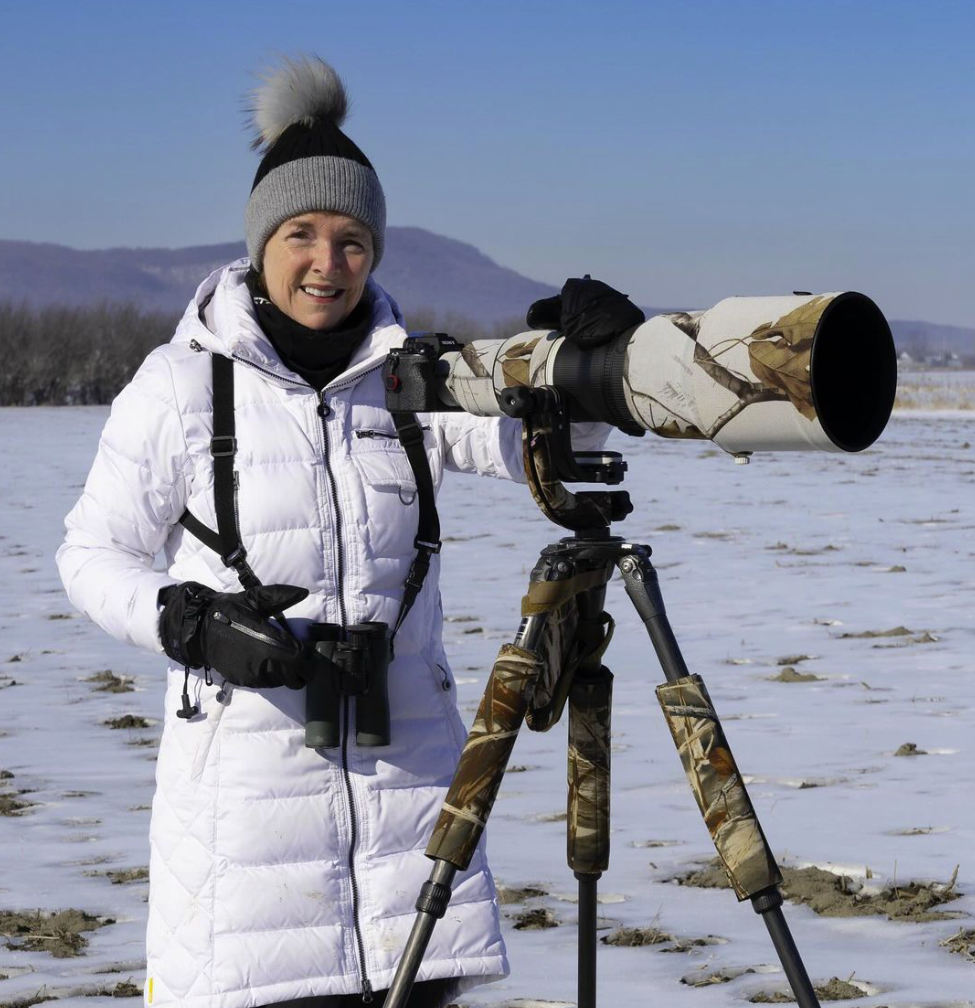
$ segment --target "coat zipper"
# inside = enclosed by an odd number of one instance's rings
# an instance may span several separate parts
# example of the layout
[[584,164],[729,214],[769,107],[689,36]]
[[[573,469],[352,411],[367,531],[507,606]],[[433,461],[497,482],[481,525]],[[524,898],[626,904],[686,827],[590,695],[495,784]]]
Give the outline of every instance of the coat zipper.
[[[373,1002],[373,988],[366,971],[365,949],[359,916],[359,892],[354,863],[354,851],[358,841],[358,827],[352,782],[348,764],[348,741],[349,697],[343,698],[343,724],[341,745],[343,778],[349,810],[350,824],[350,843],[348,853],[348,863],[353,905],[353,928],[360,971],[362,1001],[367,1004]],[[323,437],[323,456],[335,521],[336,540],[338,549],[337,581],[341,626],[347,625],[347,615],[344,596],[344,553],[337,487],[330,463],[330,448],[326,420],[331,413],[326,393],[339,391],[383,366],[381,362],[372,368],[339,385],[318,391],[317,412],[320,418]],[[233,354],[234,359],[274,378],[287,381],[293,385],[307,385],[286,378]]]
[[352,894],[354,934],[360,970],[362,1001],[367,1004],[373,1002],[373,989],[367,973],[364,944],[359,915],[359,892],[354,863],[354,854],[358,839],[358,826],[354,796],[348,764],[348,752],[350,697],[343,697],[343,719],[341,748],[342,770],[350,816],[350,841],[347,860],[349,871]]
[[[349,810],[350,838],[347,859],[352,894],[353,928],[361,980],[361,995],[364,1003],[371,1003],[373,999],[373,989],[367,974],[364,943],[359,914],[359,889],[355,871],[354,856],[358,840],[358,826],[354,793],[348,762],[349,717],[350,697],[344,697],[341,745],[342,776]],[[348,623],[344,594],[344,550],[337,487],[330,462],[330,447],[326,419],[331,413],[325,389],[318,392],[319,400],[317,411],[321,420],[324,461],[334,516],[337,551],[337,584],[341,624],[344,628]]]
[[[398,440],[398,436],[395,431],[391,431],[375,429],[358,429],[353,432],[357,439],[375,439]],[[427,431],[431,430],[430,425],[420,425],[420,430]]]

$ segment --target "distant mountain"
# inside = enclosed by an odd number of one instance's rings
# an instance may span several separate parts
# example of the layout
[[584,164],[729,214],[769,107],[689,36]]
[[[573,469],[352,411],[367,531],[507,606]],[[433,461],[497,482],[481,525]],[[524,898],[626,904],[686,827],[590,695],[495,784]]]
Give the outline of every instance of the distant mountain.
[[893,320],[890,324],[898,351],[908,351],[912,356],[941,355],[954,352],[964,358],[975,358],[975,328],[970,328],[936,324],[920,321]]
[[[123,248],[83,252],[59,245],[0,240],[0,301],[26,302],[36,306],[52,304],[89,305],[104,301],[131,301],[141,308],[180,313],[202,279],[214,269],[245,254],[243,242],[173,249]],[[487,327],[523,315],[533,301],[557,292],[554,286],[532,280],[496,263],[472,245],[415,227],[390,227],[387,231],[387,249],[376,276],[409,316],[436,314],[437,322],[460,316]],[[897,349],[923,353],[954,352],[966,357],[975,357],[975,329],[914,321],[891,321]],[[663,309],[644,308],[649,316]]]
[[[90,305],[103,301],[131,301],[145,309],[181,312],[199,283],[215,268],[246,254],[243,242],[175,249],[123,248],[84,252],[59,245],[0,240],[0,300],[24,301],[37,306],[52,304]],[[414,227],[389,227],[385,254],[376,277],[408,313],[436,311],[437,317],[462,316],[485,325],[523,315],[532,301],[556,293],[556,287],[529,279],[498,265],[471,245]]]

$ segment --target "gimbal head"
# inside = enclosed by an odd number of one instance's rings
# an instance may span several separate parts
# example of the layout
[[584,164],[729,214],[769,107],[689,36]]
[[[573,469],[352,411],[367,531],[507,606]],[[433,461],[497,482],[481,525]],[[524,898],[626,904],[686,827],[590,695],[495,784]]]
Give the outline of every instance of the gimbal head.
[[574,494],[564,486],[565,482],[593,482],[616,486],[623,481],[627,465],[619,452],[576,452],[572,450],[568,409],[563,394],[553,386],[521,387],[505,388],[499,397],[499,403],[505,414],[523,420],[523,447],[525,470],[532,496],[544,514],[554,523],[577,532],[607,526],[626,517],[634,509],[627,491],[584,491]]

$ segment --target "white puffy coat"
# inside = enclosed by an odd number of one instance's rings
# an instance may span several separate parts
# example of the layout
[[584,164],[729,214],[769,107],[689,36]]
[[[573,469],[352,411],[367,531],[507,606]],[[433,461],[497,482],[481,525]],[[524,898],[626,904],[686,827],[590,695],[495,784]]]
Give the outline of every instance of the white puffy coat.
[[[388,988],[414,918],[413,903],[432,865],[422,854],[465,737],[441,640],[442,622],[436,560],[421,594],[397,638],[396,657],[388,675],[393,739],[387,748],[358,748],[353,733],[340,750],[308,750],[303,745],[304,691],[228,689],[225,703],[195,675],[190,686],[203,714],[189,722],[177,719],[184,670],[170,667],[151,827],[147,1003],[192,1008],[247,1008],[291,998]],[[176,522],[186,508],[213,529],[210,353],[234,356],[240,530],[250,563],[261,582],[299,584],[311,592],[288,616],[329,622],[395,621],[417,529],[413,474],[386,412],[379,368],[388,349],[401,344],[405,336],[396,304],[371,280],[375,309],[372,330],[344,373],[319,394],[281,363],[253,317],[241,260],[204,281],[169,344],[154,350],[114,403],[83,495],[66,519],[67,536],[57,558],[71,601],[113,636],[159,653],[157,590],[189,579],[223,590],[241,590],[235,574]],[[457,989],[503,976],[507,970],[494,889],[482,849],[457,884],[446,916],[435,930],[418,978],[462,977]],[[433,479],[438,486],[445,468],[516,479],[521,467],[518,423],[439,413],[423,417]],[[153,570],[153,558],[164,550],[167,572]]]

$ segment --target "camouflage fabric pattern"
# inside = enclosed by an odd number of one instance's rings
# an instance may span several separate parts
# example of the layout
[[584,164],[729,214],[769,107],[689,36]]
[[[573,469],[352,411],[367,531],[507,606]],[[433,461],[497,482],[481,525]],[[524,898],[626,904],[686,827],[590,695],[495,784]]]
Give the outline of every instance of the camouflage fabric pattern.
[[463,871],[468,867],[490,813],[522,722],[540,666],[540,660],[534,653],[510,644],[504,644],[496,661],[455,774],[426,851],[428,857],[445,860]]
[[794,409],[809,425],[818,421],[811,388],[810,366],[813,341],[824,312],[837,295],[828,294],[796,299],[738,299],[746,311],[748,302],[768,302],[769,317],[759,323],[731,316],[720,305],[705,312],[677,312],[656,316],[634,333],[629,344],[625,386],[628,404],[641,425],[663,437],[719,440],[724,427],[755,403],[781,403]]
[[547,415],[523,424],[523,461],[528,484],[533,497],[540,510],[553,522],[569,529],[582,530],[609,526],[613,518],[611,494],[606,492],[589,492],[584,495],[576,495],[569,491],[560,480],[554,461],[545,450],[546,442],[555,434],[551,420]]
[[822,314],[832,298],[819,296],[793,310],[775,322],[759,327],[750,334],[748,348],[750,364],[755,375],[764,386],[780,390],[807,420],[816,420],[816,411],[813,403],[810,379],[810,364],[813,339]]
[[531,731],[547,731],[560,719],[577,662],[575,638],[578,621],[578,607],[573,597],[566,602],[549,611],[546,616],[543,635],[538,647],[540,665],[530,704],[526,712],[526,723]]
[[536,334],[526,339],[507,340],[498,357],[498,364],[501,372],[499,388],[528,386],[532,384],[530,370],[531,360],[534,349],[541,338],[541,334]]
[[781,877],[759,823],[703,681],[699,676],[693,675],[657,687],[657,695],[678,750],[691,787],[730,882],[740,901],[781,882]]
[[590,874],[600,873],[608,869],[610,844],[610,763],[612,676],[608,669],[601,668],[597,677],[587,681],[575,680],[569,695],[568,753],[567,858],[569,866],[573,871]]

